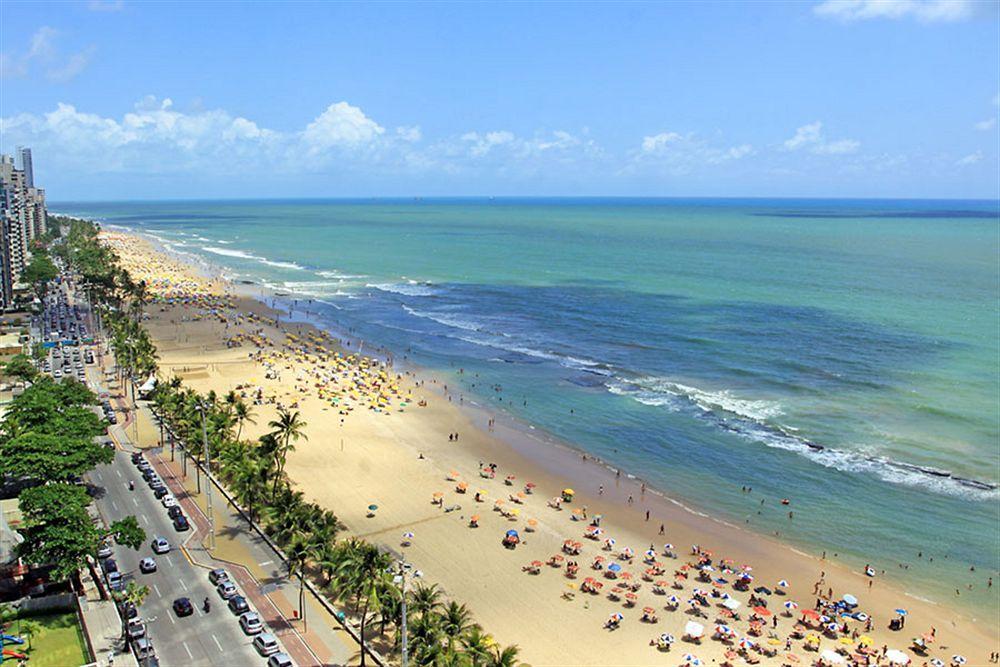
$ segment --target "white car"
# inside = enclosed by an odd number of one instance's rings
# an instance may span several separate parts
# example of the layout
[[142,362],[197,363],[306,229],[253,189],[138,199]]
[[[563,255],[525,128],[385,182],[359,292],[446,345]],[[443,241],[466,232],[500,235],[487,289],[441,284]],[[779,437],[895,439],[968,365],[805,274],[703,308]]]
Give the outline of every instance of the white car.
[[219,583],[217,587],[217,592],[223,599],[227,600],[237,594],[237,588],[230,580],[224,580]]
[[280,647],[276,637],[271,633],[265,632],[257,635],[253,641],[253,645],[260,655],[267,657],[280,651]]
[[157,537],[152,541],[151,546],[155,554],[164,554],[169,552],[171,548],[170,545],[165,538],[161,537]]
[[169,494],[164,496],[161,501],[164,508],[168,508],[179,505],[175,497]]
[[260,634],[263,630],[263,626],[259,616],[256,612],[246,612],[240,616],[239,623],[244,633],[248,635]]

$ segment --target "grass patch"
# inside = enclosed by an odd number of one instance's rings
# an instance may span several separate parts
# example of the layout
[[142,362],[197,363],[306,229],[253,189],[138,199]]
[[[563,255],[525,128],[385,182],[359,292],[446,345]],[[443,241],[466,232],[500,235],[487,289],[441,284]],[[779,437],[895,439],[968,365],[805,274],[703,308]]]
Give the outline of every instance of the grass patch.
[[[77,667],[90,662],[83,633],[75,613],[66,612],[35,615],[21,619],[22,623],[32,621],[41,625],[41,630],[31,638],[29,650],[26,636],[22,636],[26,643],[18,645],[4,645],[4,649],[27,654],[31,660],[27,663],[33,667]],[[18,636],[18,620],[13,620],[3,633]],[[5,663],[16,664],[16,659],[5,656]]]

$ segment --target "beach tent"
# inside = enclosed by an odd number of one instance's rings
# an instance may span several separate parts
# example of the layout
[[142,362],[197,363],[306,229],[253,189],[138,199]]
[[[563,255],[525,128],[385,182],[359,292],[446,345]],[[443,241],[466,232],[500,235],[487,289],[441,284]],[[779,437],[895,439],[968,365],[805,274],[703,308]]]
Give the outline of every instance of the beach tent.
[[692,638],[700,638],[704,633],[704,627],[702,624],[689,620],[685,626],[685,636]]

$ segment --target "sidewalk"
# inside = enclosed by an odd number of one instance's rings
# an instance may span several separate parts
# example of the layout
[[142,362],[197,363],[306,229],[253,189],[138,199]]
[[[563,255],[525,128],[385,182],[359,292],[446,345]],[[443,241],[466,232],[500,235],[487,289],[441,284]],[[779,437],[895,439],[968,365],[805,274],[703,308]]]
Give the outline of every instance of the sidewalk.
[[84,596],[79,599],[80,606],[89,640],[94,653],[95,661],[98,665],[108,665],[112,656],[117,665],[136,665],[136,660],[128,649],[122,636],[122,623],[112,600],[102,600],[96,584],[88,572],[83,578]]

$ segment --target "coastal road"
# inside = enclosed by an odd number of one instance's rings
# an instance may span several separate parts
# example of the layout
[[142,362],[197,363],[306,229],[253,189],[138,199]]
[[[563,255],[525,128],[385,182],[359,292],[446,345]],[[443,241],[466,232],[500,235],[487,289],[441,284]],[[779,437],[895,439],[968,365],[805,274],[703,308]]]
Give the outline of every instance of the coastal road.
[[[147,534],[147,539],[139,550],[135,551],[115,545],[114,556],[125,579],[149,586],[150,594],[138,611],[147,623],[147,630],[162,665],[263,665],[267,662],[251,647],[252,638],[242,633],[236,616],[231,613],[208,580],[208,570],[194,565],[180,547],[183,541],[192,535],[191,531],[180,533],[175,531],[162,504],[158,501],[124,451],[117,450],[113,464],[100,466],[90,474],[90,480],[104,489],[104,494],[96,500],[97,507],[107,522],[133,514]],[[172,608],[173,599],[187,596],[195,607],[195,614],[178,619]],[[155,536],[164,536],[173,547],[168,554],[155,555],[149,544]],[[158,570],[151,574],[141,574],[138,567],[141,558],[154,556]],[[205,614],[200,606],[207,596],[211,602],[211,611]],[[136,484],[134,492],[127,489],[130,480]]]

